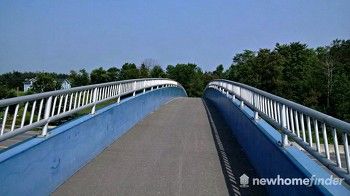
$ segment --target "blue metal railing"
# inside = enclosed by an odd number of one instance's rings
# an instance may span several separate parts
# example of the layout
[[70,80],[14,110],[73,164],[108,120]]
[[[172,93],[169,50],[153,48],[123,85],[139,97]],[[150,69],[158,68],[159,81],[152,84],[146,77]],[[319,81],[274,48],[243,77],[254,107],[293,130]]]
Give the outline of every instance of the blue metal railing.
[[[276,128],[281,131],[281,145],[285,146],[289,144],[288,138],[292,140],[337,175],[344,178],[349,184],[350,180],[350,166],[349,149],[348,136],[350,133],[350,123],[345,122],[307,107],[250,86],[236,82],[227,80],[214,80],[208,84],[207,88],[214,88],[225,94],[233,99],[239,99],[241,107],[247,106],[255,112],[255,119],[258,120],[259,116]],[[342,137],[342,145],[339,144],[338,137],[339,133]],[[331,134],[333,142],[328,139]],[[330,148],[330,143],[333,143],[334,147]]]
[[92,85],[73,88],[65,90],[60,90],[24,96],[1,100],[0,101],[0,111],[2,111],[2,121],[0,133],[0,142],[15,136],[37,128],[41,128],[41,135],[43,136],[47,135],[48,128],[48,124],[86,109],[91,108],[91,114],[94,114],[96,109],[96,105],[114,99],[119,103],[122,96],[132,93],[134,97],[137,91],[153,90],[153,88],[176,86],[183,88],[178,82],[167,79],[148,78],[146,79],[138,79],[119,81]]

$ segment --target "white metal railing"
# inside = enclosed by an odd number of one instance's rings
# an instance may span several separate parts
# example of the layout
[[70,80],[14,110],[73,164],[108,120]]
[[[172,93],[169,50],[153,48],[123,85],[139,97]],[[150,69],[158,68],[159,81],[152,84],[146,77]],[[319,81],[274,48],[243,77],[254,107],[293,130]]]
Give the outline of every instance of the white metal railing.
[[176,86],[183,88],[180,84],[175,81],[167,79],[160,79],[150,78],[148,79],[138,79],[112,82],[72,88],[67,90],[60,90],[24,96],[0,100],[0,117],[2,117],[0,136],[0,142],[22,133],[35,129],[40,128],[42,137],[43,136],[47,135],[48,128],[48,124],[83,110],[91,108],[91,113],[94,114],[96,109],[96,105],[116,98],[119,104],[121,96],[123,96],[131,93],[135,96],[136,92],[150,90],[154,88]]
[[[233,99],[240,99],[240,106],[243,107],[246,105],[254,111],[256,120],[261,117],[273,126],[281,131],[281,145],[284,146],[288,145],[288,137],[332,171],[339,176],[344,178],[348,184],[350,181],[350,168],[349,149],[348,136],[350,133],[350,123],[340,120],[317,111],[296,103],[244,84],[239,83],[227,80],[214,80],[208,84],[207,88],[215,88]],[[342,136],[342,145],[339,144],[338,135]],[[335,146],[330,148],[331,142]]]

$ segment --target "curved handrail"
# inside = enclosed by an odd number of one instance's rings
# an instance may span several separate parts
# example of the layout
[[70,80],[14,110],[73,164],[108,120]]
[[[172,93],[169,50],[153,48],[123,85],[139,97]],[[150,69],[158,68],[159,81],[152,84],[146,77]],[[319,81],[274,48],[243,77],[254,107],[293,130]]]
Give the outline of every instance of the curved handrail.
[[175,86],[184,89],[178,82],[169,79],[151,78],[146,78],[144,79],[136,79],[112,82],[90,85],[63,90],[59,90],[47,92],[24,96],[0,100],[0,108],[3,112],[2,119],[2,123],[0,133],[0,141],[8,139],[25,132],[43,126],[41,134],[43,136],[47,135],[48,126],[49,122],[53,122],[83,110],[91,108],[91,113],[95,114],[96,105],[114,99],[119,103],[122,96],[132,93],[135,97],[136,92],[150,90],[154,88]]
[[[242,83],[221,79],[210,82],[206,88],[214,88],[225,94],[241,101],[241,106],[246,105],[255,112],[256,119],[260,116],[270,124],[281,131],[281,136],[282,146],[288,145],[288,137],[290,138],[337,175],[343,177],[349,184],[350,180],[350,163],[348,137],[350,133],[350,123],[338,119],[312,109],[297,103],[269,93]],[[332,152],[329,146],[328,140],[331,134],[334,146]],[[342,135],[343,146],[338,144],[338,133]],[[344,149],[344,154],[340,153],[341,147]],[[334,158],[329,155],[334,152],[335,156]],[[345,162],[345,169],[341,164]],[[322,134],[318,131],[320,126]],[[315,140],[316,146],[312,141]],[[321,135],[323,140],[319,139]],[[342,160],[342,155],[345,160]],[[322,149],[321,144],[324,146]]]

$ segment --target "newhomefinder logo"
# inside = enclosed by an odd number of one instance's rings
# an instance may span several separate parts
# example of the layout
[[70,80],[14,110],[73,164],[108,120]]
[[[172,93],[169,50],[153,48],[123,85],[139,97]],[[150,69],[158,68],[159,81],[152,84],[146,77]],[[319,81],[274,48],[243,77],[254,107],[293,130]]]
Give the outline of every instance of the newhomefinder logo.
[[240,178],[240,187],[245,188],[249,187],[249,177],[245,174],[243,174]]
[[[341,185],[344,179],[342,178],[335,178],[332,176],[329,178],[318,178],[314,175],[310,178],[283,178],[279,175],[278,175],[274,178],[252,178],[252,182],[251,180],[253,186],[258,185],[267,185],[288,186],[300,186],[300,185],[304,186],[308,186],[310,187],[314,185],[327,185],[325,186],[332,185]],[[240,187],[245,188],[249,187],[249,178],[250,177],[245,174],[243,174],[240,178]]]

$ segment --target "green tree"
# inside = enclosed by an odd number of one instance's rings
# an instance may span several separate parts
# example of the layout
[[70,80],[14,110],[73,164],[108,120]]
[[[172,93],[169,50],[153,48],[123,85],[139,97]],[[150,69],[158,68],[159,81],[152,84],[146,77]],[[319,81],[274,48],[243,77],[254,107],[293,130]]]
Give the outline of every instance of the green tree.
[[166,73],[164,71],[161,66],[157,65],[153,67],[150,72],[150,77],[153,78],[164,78],[166,77]]
[[321,69],[318,63],[317,55],[315,50],[307,48],[307,44],[302,44],[298,42],[295,42],[288,45],[284,44],[284,45],[277,44],[275,49],[277,53],[281,55],[284,59],[282,64],[283,70],[283,79],[282,90],[281,94],[285,97],[300,103],[303,103],[311,107],[316,107],[318,104],[320,96],[320,91],[314,88],[318,86],[319,81],[316,80],[314,76],[316,71]]
[[97,69],[92,70],[91,75],[90,73],[91,83],[93,84],[104,83],[109,81],[109,77],[106,70],[105,70],[101,67],[100,67]]
[[48,73],[39,73],[36,78],[35,82],[34,82],[31,90],[36,93],[46,92],[48,91],[52,91],[60,88],[59,87],[59,86],[56,79],[50,74]]
[[226,73],[228,79],[231,80],[243,83],[254,86],[258,85],[258,77],[256,72],[255,71],[254,66],[256,65],[255,60],[256,56],[255,52],[249,50],[245,50],[243,53],[239,53],[235,55],[233,59],[233,63],[227,71],[227,75]]
[[139,78],[139,71],[137,67],[134,63],[126,63],[122,66],[120,74],[120,78],[121,80],[134,79]]
[[142,63],[140,67],[140,76],[138,77],[143,78],[148,78],[150,75],[149,67],[143,63]]
[[68,78],[71,83],[72,87],[83,86],[90,84],[90,82],[89,75],[85,69],[82,69],[78,71],[80,72],[73,71],[75,70],[70,71],[69,77]]
[[0,85],[5,85],[7,88],[12,89],[16,89],[23,90],[23,82],[27,79],[31,79],[36,77],[37,73],[31,72],[24,72],[12,71],[14,72],[5,73],[1,75],[0,76]]
[[281,86],[283,82],[283,72],[282,74],[283,68],[282,66],[283,62],[283,57],[276,52],[275,51],[271,51],[268,49],[261,49],[257,52],[257,56],[255,58],[255,64],[254,69],[256,73],[256,79],[258,83],[256,87],[261,88],[259,89],[265,90],[271,93],[278,94],[281,90]]
[[331,113],[335,116],[345,120],[350,121],[350,72],[350,40],[334,40],[329,49],[329,54],[331,61],[331,66],[333,70],[332,77],[333,88],[330,97],[330,103]]
[[222,64],[221,64],[217,66],[215,70],[212,74],[213,78],[218,79],[222,79],[224,75],[224,68]]
[[4,85],[0,85],[0,99],[4,99],[9,98],[16,97],[16,91],[14,89],[10,89],[6,86]]
[[108,69],[107,72],[108,81],[110,82],[114,81],[118,81],[120,78],[120,71],[119,69],[115,67],[112,67]]
[[183,86],[186,90],[189,96],[201,96],[204,88],[203,76],[203,72],[201,70],[197,65],[193,64],[177,64],[175,67],[171,65],[168,65],[167,70],[166,68],[168,77],[177,81],[183,85]]

